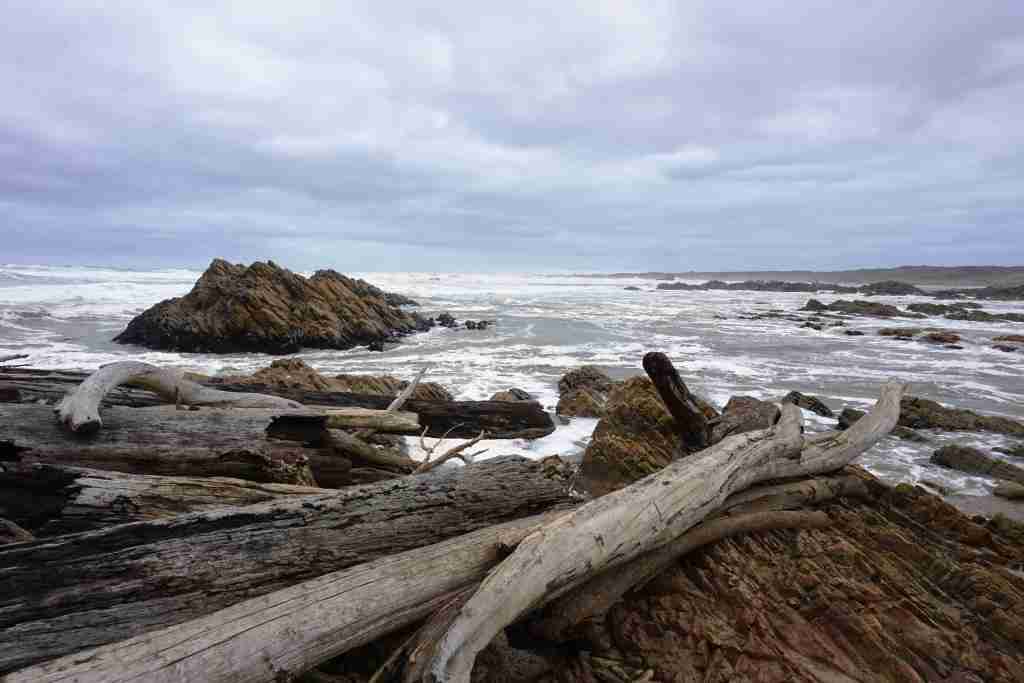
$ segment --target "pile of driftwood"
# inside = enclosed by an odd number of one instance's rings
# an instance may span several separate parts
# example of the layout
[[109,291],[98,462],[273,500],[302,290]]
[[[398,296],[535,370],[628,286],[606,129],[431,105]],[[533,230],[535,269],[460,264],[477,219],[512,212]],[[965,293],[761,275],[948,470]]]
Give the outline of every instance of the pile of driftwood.
[[[833,474],[889,432],[897,422],[903,385],[887,383],[873,411],[845,431],[804,436],[800,408],[785,403],[774,427],[712,440],[713,428],[666,356],[652,352],[643,363],[673,419],[686,457],[632,485],[590,501],[571,490],[572,479],[560,463],[502,456],[475,463],[470,450],[481,439],[537,436],[551,431],[550,419],[536,403],[412,401],[414,383],[393,400],[369,406],[350,395],[201,386],[175,373],[139,363],[114,363],[85,378],[39,371],[0,372],[18,401],[56,398],[54,387],[72,388],[55,408],[35,403],[0,403],[0,512],[15,543],[0,546],[0,670],[6,683],[46,681],[286,681],[356,647],[398,631],[411,633],[374,678],[378,681],[468,681],[477,655],[510,625],[551,644],[569,641],[575,629],[692,549],[727,536],[762,529],[825,526],[829,518],[811,506],[854,490],[857,482]],[[469,440],[421,463],[404,456],[387,436],[414,433],[425,439],[458,436]],[[457,457],[464,467],[437,467]]]

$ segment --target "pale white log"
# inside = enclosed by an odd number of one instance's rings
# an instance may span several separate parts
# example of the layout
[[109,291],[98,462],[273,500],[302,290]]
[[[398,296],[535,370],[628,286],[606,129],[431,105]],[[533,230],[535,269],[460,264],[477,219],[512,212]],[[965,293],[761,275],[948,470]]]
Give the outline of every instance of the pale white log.
[[709,448],[682,459],[632,485],[592,501],[532,534],[487,577],[473,597],[468,600],[441,641],[431,667],[433,679],[449,683],[468,683],[476,655],[503,629],[534,607],[561,594],[606,569],[618,565],[671,542],[720,507],[730,495],[760,481],[783,477],[816,475],[841,468],[894,428],[899,416],[903,385],[892,381],[883,387],[881,397],[870,413],[844,433],[833,433],[811,440],[805,450],[799,408],[784,403],[780,422],[772,428],[730,436]]
[[86,433],[99,430],[103,424],[99,414],[100,404],[106,394],[123,383],[148,389],[162,396],[171,403],[198,406],[215,406],[257,408],[275,408],[290,409],[301,408],[302,404],[284,398],[252,393],[229,392],[212,389],[186,379],[181,371],[161,368],[137,361],[119,361],[104,366],[88,377],[64,398],[55,409],[59,420],[72,431]]
[[90,650],[80,652],[11,673],[0,679],[5,683],[176,683],[199,680],[208,683],[273,683],[290,679],[330,658],[407,625],[430,614],[447,600],[451,593],[477,581],[500,560],[501,548],[513,545],[535,529],[565,513],[554,512],[492,526],[441,542],[342,570],[230,606],[205,617]]

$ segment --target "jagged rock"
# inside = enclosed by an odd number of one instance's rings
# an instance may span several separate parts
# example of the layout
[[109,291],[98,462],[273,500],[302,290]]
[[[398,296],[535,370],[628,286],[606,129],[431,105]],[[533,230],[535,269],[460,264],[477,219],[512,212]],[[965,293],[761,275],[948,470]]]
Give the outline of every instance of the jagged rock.
[[915,286],[904,282],[896,281],[882,281],[862,286],[860,290],[861,293],[869,296],[874,295],[890,295],[894,296],[915,295],[922,295],[926,292]]
[[679,438],[674,428],[673,420],[662,403],[653,385],[647,377],[634,377],[611,389],[604,409],[605,415],[598,424],[583,457],[580,474],[585,488],[595,495],[602,495],[658,470],[682,454]]
[[1011,481],[1000,481],[993,490],[994,495],[1004,498],[1014,500],[1024,499],[1024,484]]
[[823,311],[828,310],[828,306],[816,299],[813,298],[808,300],[804,306],[799,310],[814,311]]
[[840,299],[828,305],[826,310],[853,315],[858,315],[889,318],[893,317],[922,318],[927,317],[916,313],[903,311],[893,305],[861,300],[844,300]]
[[1024,423],[1000,416],[984,416],[969,410],[948,408],[932,400],[905,395],[901,403],[900,425],[916,429],[938,429],[948,431],[987,431],[1012,435],[1024,435]]
[[571,417],[602,417],[605,413],[606,396],[586,388],[572,389],[560,397],[556,407],[556,415]]
[[222,353],[252,351],[277,354],[292,353],[303,347],[343,349],[391,339],[430,328],[430,321],[388,303],[386,293],[363,281],[350,278],[331,270],[318,271],[308,279],[270,262],[257,262],[247,267],[215,259],[187,295],[158,303],[133,319],[115,341],[142,345],[151,348],[181,351]]
[[[369,394],[395,395],[408,385],[408,382],[386,375],[338,375],[334,377],[327,377],[318,372],[303,361],[296,358],[277,359],[267,367],[245,376],[222,376],[211,378],[196,376],[196,378],[217,383],[246,384],[257,384],[275,387]],[[445,388],[434,382],[419,383],[413,394],[413,398],[431,400],[453,400],[451,393]]]
[[[690,553],[645,586],[630,593],[603,616],[581,629],[576,648],[594,659],[626,662],[631,670],[654,670],[649,680],[682,683],[789,683],[797,680],[809,683],[921,683],[940,680],[949,683],[1011,682],[1024,680],[1024,581],[1012,570],[1024,559],[1023,528],[1005,519],[977,523],[920,487],[888,487],[857,468],[847,468],[862,477],[869,491],[862,499],[842,499],[822,506],[834,524],[821,530],[782,530],[737,536]],[[581,683],[592,681],[587,671],[566,671],[540,679],[544,683]]]
[[450,314],[446,312],[444,312],[437,316],[436,321],[437,324],[443,327],[450,328],[454,328],[458,326],[457,320]]
[[558,388],[560,397],[556,409],[556,414],[571,417],[602,417],[605,413],[605,407],[610,391],[621,383],[614,381],[605,373],[595,366],[585,365],[565,373],[558,383]]
[[485,320],[477,321],[467,320],[465,324],[466,329],[473,330],[485,330],[495,323],[491,321]]
[[827,417],[835,417],[834,413],[826,404],[816,397],[803,394],[797,391],[791,391],[781,400],[784,402],[792,403],[801,408],[809,410],[820,416]]
[[1024,442],[1010,447],[995,448],[994,450],[997,452],[1016,457],[1024,458]]
[[817,331],[821,331],[823,329],[823,325],[819,323],[816,323],[808,321],[803,323],[800,327],[805,328],[813,329]]
[[990,456],[975,448],[957,445],[948,445],[936,450],[930,459],[932,463],[967,473],[988,476],[998,479],[1024,484],[1024,468],[1011,464]]
[[712,428],[711,442],[715,443],[726,436],[770,427],[779,419],[780,411],[778,407],[772,403],[747,396],[732,396],[726,405],[721,415]]
[[533,396],[524,390],[516,388],[511,388],[504,391],[497,392],[488,400],[497,401],[529,401],[534,400]]

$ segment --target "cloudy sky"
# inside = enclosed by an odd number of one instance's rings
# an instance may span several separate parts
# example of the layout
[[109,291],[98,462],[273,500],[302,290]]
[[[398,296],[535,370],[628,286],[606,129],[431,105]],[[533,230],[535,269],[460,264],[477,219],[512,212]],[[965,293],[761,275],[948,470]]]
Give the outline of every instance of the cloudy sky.
[[1024,1],[937,2],[930,0],[671,2],[307,2],[15,2],[6,3],[0,37],[0,262],[127,265],[200,265],[217,255],[236,261],[271,258],[294,269],[327,266],[353,270],[574,270],[828,268],[922,263],[945,264],[1024,264]]

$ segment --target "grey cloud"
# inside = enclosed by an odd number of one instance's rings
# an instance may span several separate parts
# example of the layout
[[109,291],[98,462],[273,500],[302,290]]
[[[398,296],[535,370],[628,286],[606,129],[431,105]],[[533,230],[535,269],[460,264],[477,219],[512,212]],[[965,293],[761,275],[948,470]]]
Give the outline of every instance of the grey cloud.
[[422,267],[485,270],[490,268],[653,269],[867,266],[929,261],[940,263],[1024,262],[1020,204],[1024,183],[1024,8],[1012,0],[935,5],[921,0],[887,3],[757,2],[724,7],[721,3],[395,3],[309,4],[287,3],[106,4],[92,7],[17,2],[0,28],[0,226],[6,247],[0,261],[104,261],[125,265],[200,265],[215,254],[235,259],[271,258],[298,268],[387,269]]

